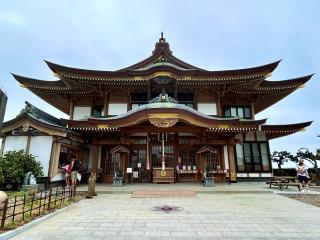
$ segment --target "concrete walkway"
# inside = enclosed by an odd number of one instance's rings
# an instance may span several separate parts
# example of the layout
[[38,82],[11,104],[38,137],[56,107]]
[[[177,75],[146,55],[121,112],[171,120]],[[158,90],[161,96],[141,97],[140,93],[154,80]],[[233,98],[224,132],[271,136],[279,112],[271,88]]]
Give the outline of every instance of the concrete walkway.
[[[122,187],[113,187],[112,184],[104,183],[96,183],[96,193],[131,193],[138,190],[184,190],[193,191],[197,193],[232,193],[230,192],[239,193],[256,193],[264,193],[269,192],[270,194],[273,190],[277,190],[279,188],[272,188],[271,190],[265,182],[242,182],[230,184],[225,182],[221,183],[215,183],[213,187],[205,187],[200,183],[186,183],[164,184],[140,183],[126,184]],[[87,191],[89,186],[85,185],[81,185],[76,189],[79,191]],[[297,188],[290,187],[290,190],[297,190]]]
[[[184,239],[277,239],[320,239],[320,208],[315,207],[268,191],[258,194],[253,192],[249,194],[245,193],[231,193],[210,194],[197,193],[195,197],[185,198],[132,198],[131,195],[123,192],[118,194],[101,194],[93,199],[86,199],[57,214],[50,219],[18,235],[12,239],[28,240],[51,239],[89,239]],[[160,206],[167,205],[177,208],[177,211],[169,212],[158,211]]]

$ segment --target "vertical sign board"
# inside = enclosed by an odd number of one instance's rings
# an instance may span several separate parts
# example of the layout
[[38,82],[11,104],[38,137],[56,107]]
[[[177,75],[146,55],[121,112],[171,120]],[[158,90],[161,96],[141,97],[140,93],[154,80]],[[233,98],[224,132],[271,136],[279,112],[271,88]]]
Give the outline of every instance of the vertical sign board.
[[0,89],[0,130],[1,132],[4,117],[5,113],[6,106],[7,102],[7,97],[4,92]]

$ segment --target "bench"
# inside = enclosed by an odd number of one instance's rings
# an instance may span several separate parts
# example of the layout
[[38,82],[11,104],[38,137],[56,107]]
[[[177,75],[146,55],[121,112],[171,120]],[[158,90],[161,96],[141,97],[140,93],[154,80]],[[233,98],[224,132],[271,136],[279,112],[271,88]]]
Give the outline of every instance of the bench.
[[282,176],[284,177],[279,176],[271,178],[271,180],[267,181],[266,184],[269,184],[269,188],[271,188],[271,186],[277,186],[281,189],[279,190],[283,190],[284,186],[286,189],[290,186],[294,186],[297,187],[299,191],[301,191],[300,187],[300,183],[297,183],[296,181],[296,177],[290,177]]

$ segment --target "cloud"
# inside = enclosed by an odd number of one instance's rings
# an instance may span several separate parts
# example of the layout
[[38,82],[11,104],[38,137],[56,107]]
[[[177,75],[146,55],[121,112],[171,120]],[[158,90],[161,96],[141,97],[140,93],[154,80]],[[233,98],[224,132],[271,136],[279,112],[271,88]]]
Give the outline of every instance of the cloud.
[[13,25],[18,26],[24,26],[26,24],[25,20],[22,16],[15,12],[5,11],[1,11],[0,14],[0,25],[5,24]]

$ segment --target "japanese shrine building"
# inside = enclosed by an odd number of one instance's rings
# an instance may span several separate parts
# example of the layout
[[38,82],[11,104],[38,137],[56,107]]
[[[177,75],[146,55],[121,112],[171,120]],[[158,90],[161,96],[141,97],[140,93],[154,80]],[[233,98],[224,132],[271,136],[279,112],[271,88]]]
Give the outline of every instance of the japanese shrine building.
[[111,182],[115,172],[118,168],[130,178],[139,182],[162,182],[201,181],[201,176],[207,166],[212,169],[216,181],[235,181],[250,179],[262,179],[272,175],[269,145],[269,140],[298,132],[309,126],[311,122],[282,125],[267,125],[265,119],[256,119],[255,115],[279,101],[306,83],[313,75],[288,80],[276,81],[266,80],[276,68],[280,61],[257,67],[236,70],[210,71],[196,67],[179,59],[172,55],[168,42],[161,36],[151,56],[131,66],[115,71],[101,71],[73,68],[46,62],[58,80],[51,81],[34,79],[21,76],[13,75],[20,84],[56,108],[69,115],[70,119],[58,119],[27,103],[25,109],[15,118],[3,124],[2,135],[4,142],[2,148],[3,152],[15,149],[24,149],[28,152],[40,157],[46,173],[53,182],[64,178],[62,167],[74,153],[83,161],[83,171],[97,173],[102,182]]

